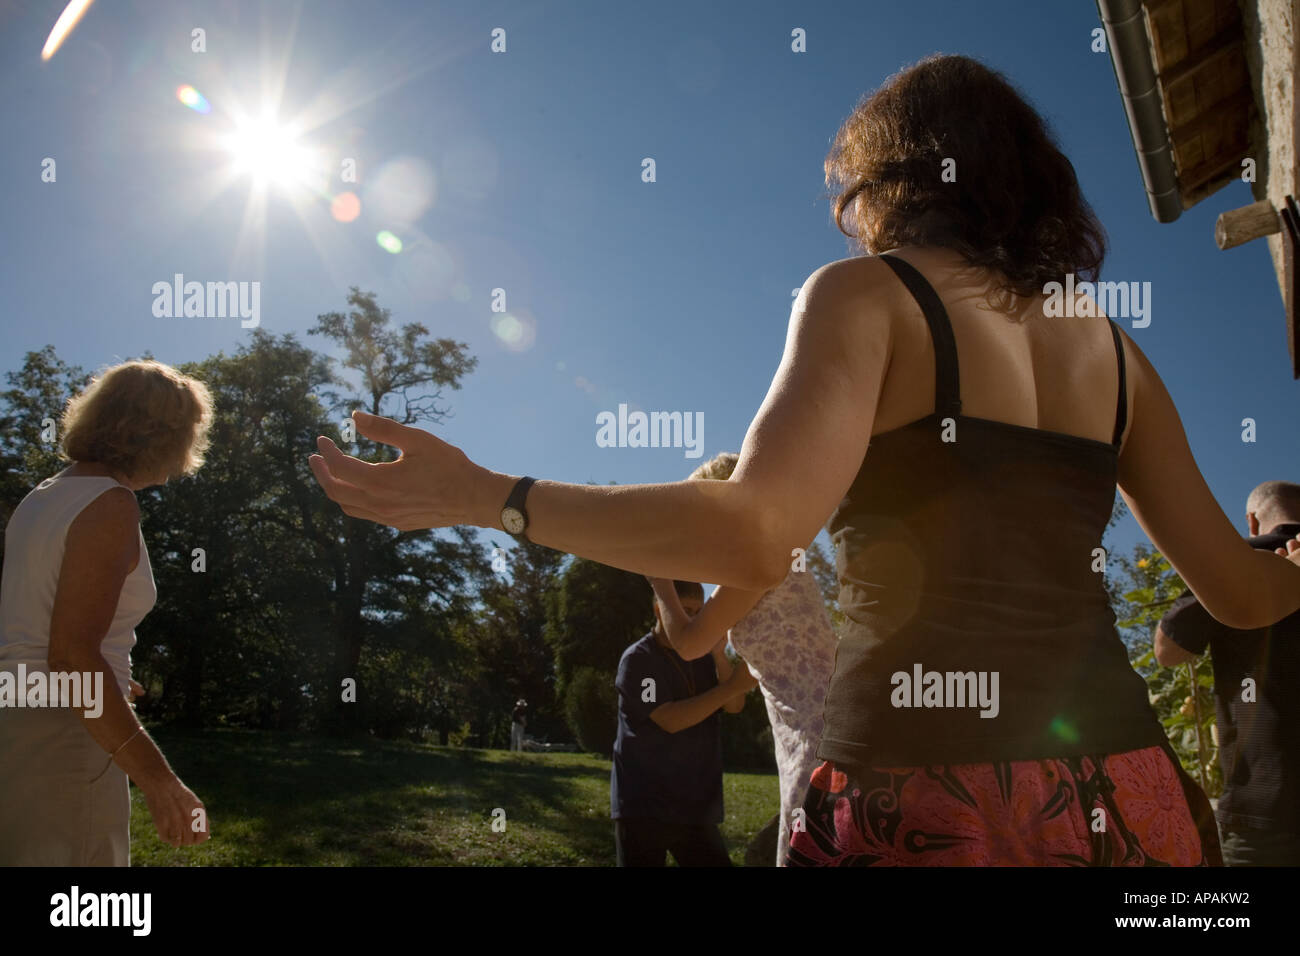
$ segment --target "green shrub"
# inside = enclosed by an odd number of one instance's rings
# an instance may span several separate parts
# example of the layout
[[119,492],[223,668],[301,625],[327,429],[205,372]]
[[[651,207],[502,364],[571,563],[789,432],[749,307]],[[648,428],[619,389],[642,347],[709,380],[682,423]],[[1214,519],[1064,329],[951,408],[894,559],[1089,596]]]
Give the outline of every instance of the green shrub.
[[566,688],[564,704],[566,717],[570,729],[583,750],[608,756],[612,754],[617,731],[617,693],[615,689],[615,674],[590,667],[580,667],[575,671]]

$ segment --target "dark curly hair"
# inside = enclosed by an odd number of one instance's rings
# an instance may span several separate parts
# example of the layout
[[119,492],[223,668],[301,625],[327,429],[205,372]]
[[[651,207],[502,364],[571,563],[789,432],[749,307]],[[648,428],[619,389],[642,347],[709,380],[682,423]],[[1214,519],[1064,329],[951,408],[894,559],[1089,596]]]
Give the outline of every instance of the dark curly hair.
[[[875,92],[864,97],[838,131],[825,161],[826,185],[830,187],[835,224],[870,255],[908,245],[940,246],[957,250],[974,266],[986,267],[1004,277],[996,285],[1003,294],[1040,295],[1046,282],[1063,280],[1065,273],[1096,282],[1106,251],[1106,234],[1081,192],[1073,166],[1057,146],[1043,119],[1005,77],[970,57],[935,54],[892,76]],[[857,230],[851,234],[844,226],[845,211],[852,211]]]

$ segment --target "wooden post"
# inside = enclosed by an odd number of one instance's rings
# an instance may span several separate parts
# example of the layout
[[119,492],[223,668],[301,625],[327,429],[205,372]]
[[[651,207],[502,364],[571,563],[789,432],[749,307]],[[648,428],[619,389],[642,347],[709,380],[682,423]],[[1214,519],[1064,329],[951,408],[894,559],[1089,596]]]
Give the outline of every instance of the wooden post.
[[1297,286],[1300,281],[1300,272],[1297,268],[1297,253],[1300,248],[1300,211],[1292,196],[1288,195],[1280,215],[1284,228],[1282,232],[1282,245],[1285,283],[1284,296],[1289,356],[1293,366],[1293,379],[1300,380],[1300,297],[1300,290]]
[[1281,229],[1277,211],[1269,200],[1262,200],[1252,204],[1222,213],[1217,219],[1215,229],[1215,239],[1219,249],[1224,250],[1237,246],[1253,239],[1278,233]]

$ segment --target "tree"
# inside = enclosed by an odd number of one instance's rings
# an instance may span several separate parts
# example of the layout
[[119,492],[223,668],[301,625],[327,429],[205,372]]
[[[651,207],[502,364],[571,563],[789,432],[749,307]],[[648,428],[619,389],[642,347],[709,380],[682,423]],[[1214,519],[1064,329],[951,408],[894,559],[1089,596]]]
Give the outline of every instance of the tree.
[[1117,604],[1118,626],[1124,631],[1131,662],[1148,683],[1149,699],[1185,769],[1198,779],[1208,795],[1215,797],[1222,793],[1222,775],[1219,765],[1213,689],[1214,683],[1212,662],[1208,654],[1173,668],[1164,668],[1155,660],[1153,638],[1155,627],[1174,600],[1187,589],[1183,581],[1162,554],[1140,543],[1129,558],[1118,558],[1121,571],[1116,586],[1123,593]]
[[[431,532],[403,532],[344,515],[340,534],[316,537],[333,577],[334,627],[337,649],[332,683],[335,687],[359,675],[365,642],[388,625],[387,616],[397,614],[410,624],[412,610],[433,611],[410,591],[421,592],[444,610],[451,610],[456,591],[472,569],[482,574],[481,557],[465,529],[452,530],[450,541]],[[352,311],[321,314],[310,334],[325,336],[343,349],[336,363],[352,374],[352,379],[332,375],[331,384],[346,391],[326,390],[322,393],[342,428],[349,409],[361,406],[372,414],[390,416],[405,424],[441,422],[449,410],[438,405],[442,387],[460,388],[460,379],[474,369],[478,361],[465,353],[466,344],[443,338],[427,342],[428,328],[412,322],[393,330],[390,311],[377,306],[374,295],[352,286],[348,300]],[[392,460],[397,452],[356,435],[355,445],[368,460]],[[333,729],[356,728],[355,711],[339,700],[330,723]]]
[[566,692],[568,682],[580,667],[587,666],[610,675],[611,683],[623,650],[654,627],[653,591],[645,577],[576,556],[559,577],[548,607],[546,639],[554,654],[557,691],[561,696]]
[[141,673],[161,684],[161,692],[146,699],[153,714],[198,726],[212,721],[264,727],[298,726],[307,718],[313,695],[324,692],[322,657],[331,597],[316,542],[328,538],[339,517],[307,469],[305,451],[326,425],[325,409],[312,392],[329,380],[324,360],[288,335],[278,340],[260,329],[234,356],[217,355],[179,368],[208,385],[216,406],[207,461],[196,475],[139,493],[143,526],[160,598],[141,626],[135,658]]
[[580,747],[587,752],[610,756],[617,736],[617,694],[613,674],[585,665],[577,668],[568,682],[565,697],[565,717]]
[[[0,518],[6,525],[14,509],[36,484],[60,471],[67,464],[59,456],[59,422],[68,400],[88,385],[89,377],[80,367],[68,365],[58,358],[52,345],[47,345],[39,351],[26,353],[22,369],[4,376],[10,387],[0,394]],[[0,559],[3,555],[3,541],[0,539]]]
[[508,745],[512,711],[516,700],[522,698],[528,701],[527,733],[536,737],[562,733],[567,726],[557,702],[555,672],[547,636],[549,595],[568,555],[525,540],[508,552],[498,545],[492,559],[498,569],[480,591],[482,606],[471,632],[472,649],[482,669],[470,695],[474,726],[481,747]]

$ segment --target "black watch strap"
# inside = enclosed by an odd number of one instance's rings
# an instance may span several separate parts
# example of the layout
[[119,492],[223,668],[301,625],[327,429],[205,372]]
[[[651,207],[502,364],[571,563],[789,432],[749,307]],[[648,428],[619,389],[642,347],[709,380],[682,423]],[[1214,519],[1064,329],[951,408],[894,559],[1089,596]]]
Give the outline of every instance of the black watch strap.
[[506,508],[515,508],[524,518],[524,528],[518,533],[513,535],[518,539],[523,539],[526,535],[528,524],[528,515],[524,505],[528,492],[535,481],[534,477],[524,476],[514,486],[504,506]]

